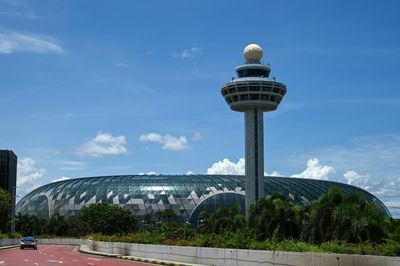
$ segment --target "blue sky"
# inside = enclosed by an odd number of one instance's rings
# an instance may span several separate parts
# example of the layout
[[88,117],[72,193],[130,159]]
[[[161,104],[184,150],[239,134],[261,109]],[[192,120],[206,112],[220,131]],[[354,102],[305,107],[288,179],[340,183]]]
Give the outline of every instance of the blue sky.
[[[264,48],[264,62],[271,65],[273,76],[287,85],[288,91],[278,110],[265,115],[265,167],[268,174],[314,178],[338,181],[364,187],[390,206],[400,206],[400,95],[398,77],[400,58],[399,1],[344,1],[105,1],[55,1],[0,0],[0,149],[13,149],[19,158],[18,192],[20,197],[36,187],[54,180],[87,176],[144,173],[173,174],[198,173],[243,173],[244,137],[243,114],[231,111],[220,94],[220,87],[235,75],[234,68],[243,61],[242,50],[248,43],[257,43]],[[391,207],[392,214],[400,217],[400,211]]]

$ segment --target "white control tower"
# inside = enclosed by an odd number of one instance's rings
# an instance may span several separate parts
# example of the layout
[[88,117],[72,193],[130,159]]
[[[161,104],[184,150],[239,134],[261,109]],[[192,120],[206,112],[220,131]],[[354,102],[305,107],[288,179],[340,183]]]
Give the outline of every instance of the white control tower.
[[269,66],[265,65],[260,62],[263,56],[263,50],[258,44],[249,44],[244,50],[245,63],[236,67],[237,77],[222,87],[221,92],[226,101],[232,110],[240,112],[244,112],[245,120],[245,154],[246,210],[246,216],[248,216],[250,205],[255,203],[259,199],[265,197],[264,186],[264,162],[263,119],[263,112],[274,111],[278,106],[286,92],[286,86],[282,83],[276,82],[275,79],[270,79],[269,76],[271,70]]

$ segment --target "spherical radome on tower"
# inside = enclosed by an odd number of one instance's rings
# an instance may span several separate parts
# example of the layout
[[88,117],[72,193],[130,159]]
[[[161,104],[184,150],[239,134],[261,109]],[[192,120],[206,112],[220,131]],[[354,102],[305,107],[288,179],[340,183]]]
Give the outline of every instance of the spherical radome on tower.
[[255,44],[250,44],[246,46],[243,52],[246,61],[260,61],[263,56],[263,50],[259,45]]

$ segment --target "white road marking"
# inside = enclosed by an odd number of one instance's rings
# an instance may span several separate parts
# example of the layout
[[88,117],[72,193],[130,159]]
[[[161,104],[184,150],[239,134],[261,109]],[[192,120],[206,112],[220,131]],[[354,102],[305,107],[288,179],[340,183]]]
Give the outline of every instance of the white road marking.
[[88,262],[89,265],[94,265],[96,264],[92,263]]
[[64,261],[52,260],[46,260],[49,262],[57,263],[62,264],[63,262]]
[[34,263],[34,265],[39,265],[39,263]]
[[75,259],[71,259],[73,260],[72,261],[77,262],[79,261]]
[[29,260],[25,259],[24,260],[25,262],[29,262]]
[[101,259],[89,257],[88,260],[100,261]]
[[0,265],[6,265],[5,262],[6,261],[0,261]]

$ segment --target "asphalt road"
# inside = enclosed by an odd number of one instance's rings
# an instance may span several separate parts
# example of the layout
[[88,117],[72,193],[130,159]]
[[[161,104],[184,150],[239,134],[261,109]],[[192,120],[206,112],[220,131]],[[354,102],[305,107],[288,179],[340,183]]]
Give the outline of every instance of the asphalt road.
[[58,266],[76,266],[74,265],[83,266],[81,265],[90,266],[107,266],[111,265],[120,266],[148,266],[153,264],[148,264],[125,260],[121,260],[113,258],[97,256],[80,253],[76,246],[64,245],[39,245],[37,250],[31,249],[27,249],[21,250],[16,248],[14,249],[0,250],[0,266]]

